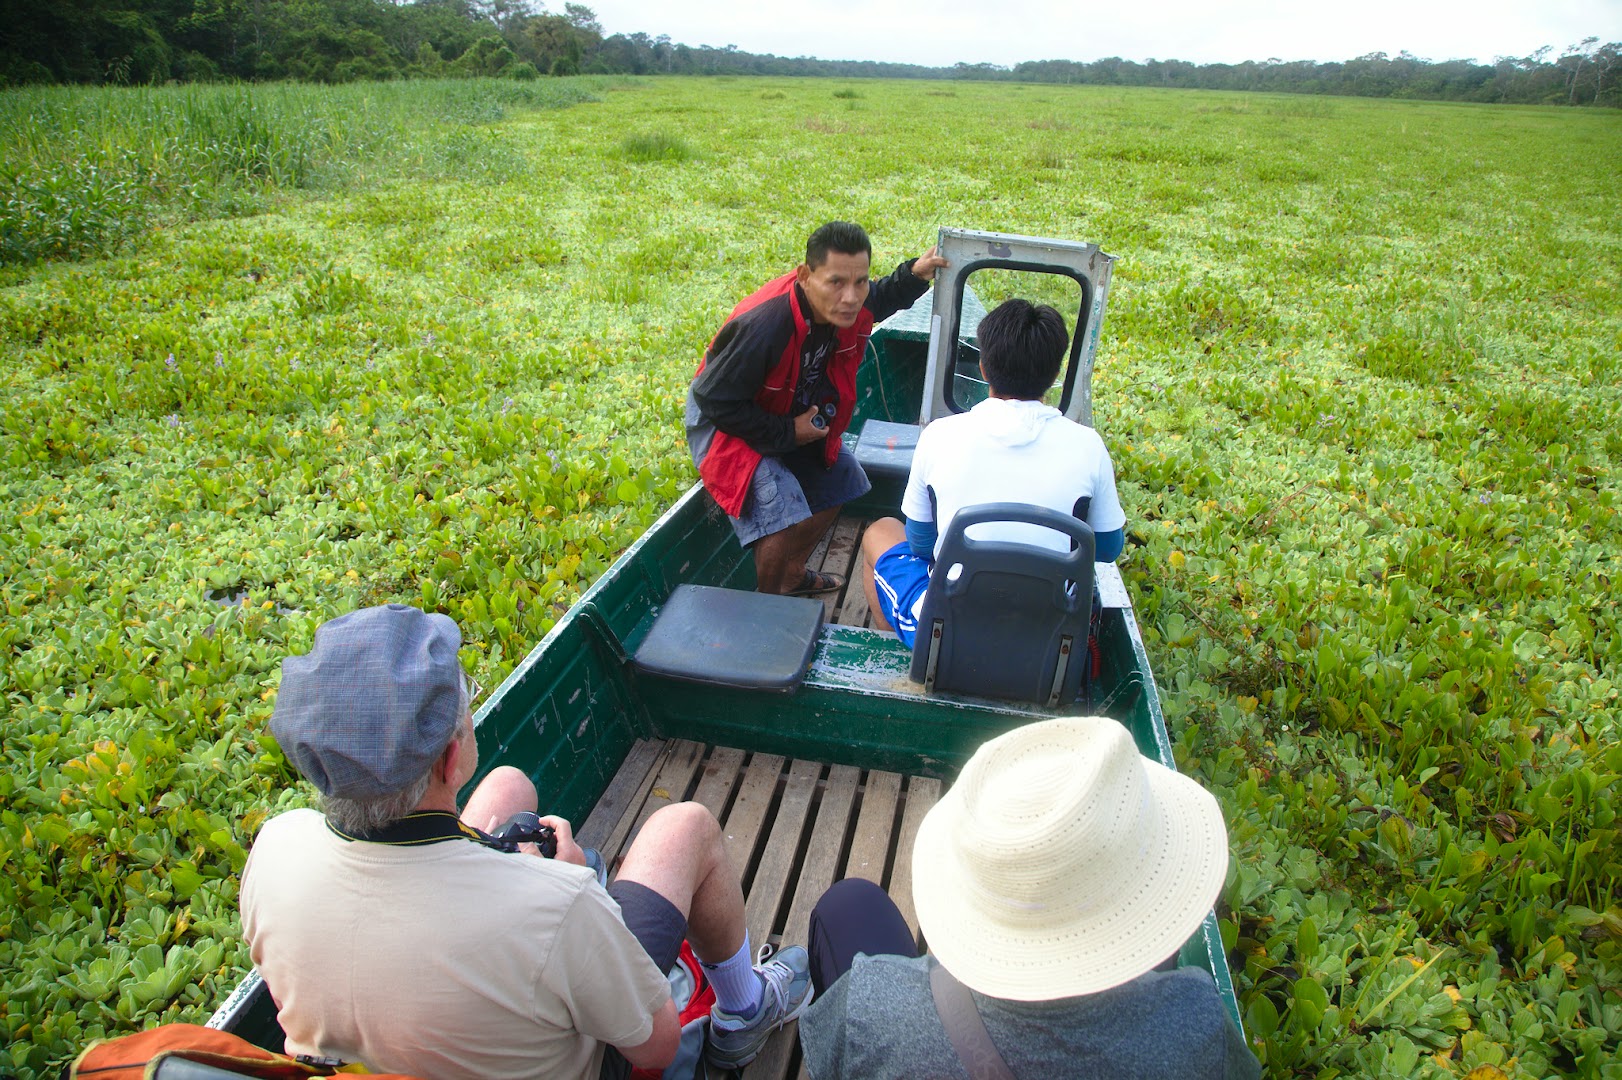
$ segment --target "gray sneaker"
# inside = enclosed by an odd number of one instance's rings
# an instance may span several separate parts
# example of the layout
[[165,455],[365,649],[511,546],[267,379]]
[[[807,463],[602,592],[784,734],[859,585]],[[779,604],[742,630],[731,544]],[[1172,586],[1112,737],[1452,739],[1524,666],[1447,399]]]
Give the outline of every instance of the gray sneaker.
[[811,1002],[812,994],[808,953],[802,946],[790,946],[768,959],[770,946],[762,946],[760,962],[755,968],[763,983],[763,1001],[755,1017],[745,1020],[716,1006],[712,1007],[705,1059],[718,1068],[736,1070],[748,1065],[757,1057],[769,1036],[789,1022],[798,1019]]

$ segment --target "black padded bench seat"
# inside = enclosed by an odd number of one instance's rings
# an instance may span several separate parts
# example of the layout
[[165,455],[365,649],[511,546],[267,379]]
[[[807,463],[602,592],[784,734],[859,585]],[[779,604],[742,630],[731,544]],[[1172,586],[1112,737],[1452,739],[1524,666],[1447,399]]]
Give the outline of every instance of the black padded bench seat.
[[631,661],[640,674],[711,685],[790,693],[799,687],[808,669],[824,619],[824,605],[820,600],[687,584],[677,586],[657,616]]
[[857,461],[870,476],[888,477],[903,480],[908,478],[921,427],[915,424],[906,424],[870,419],[864,425],[853,452]]

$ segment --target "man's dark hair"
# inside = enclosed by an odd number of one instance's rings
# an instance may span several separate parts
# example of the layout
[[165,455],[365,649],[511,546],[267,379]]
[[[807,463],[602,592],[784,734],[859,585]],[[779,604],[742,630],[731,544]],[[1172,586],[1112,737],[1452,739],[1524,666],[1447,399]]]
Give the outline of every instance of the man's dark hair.
[[866,254],[871,261],[872,249],[868,235],[860,225],[841,221],[831,221],[818,228],[807,241],[805,263],[808,268],[814,270],[826,261],[830,252],[852,255]]
[[1050,305],[1034,305],[1025,300],[1016,298],[1005,301],[983,318],[978,327],[977,334],[981,362],[993,392],[1000,396],[1028,400],[1038,400],[1052,386],[1062,367],[1068,339],[1063,317]]

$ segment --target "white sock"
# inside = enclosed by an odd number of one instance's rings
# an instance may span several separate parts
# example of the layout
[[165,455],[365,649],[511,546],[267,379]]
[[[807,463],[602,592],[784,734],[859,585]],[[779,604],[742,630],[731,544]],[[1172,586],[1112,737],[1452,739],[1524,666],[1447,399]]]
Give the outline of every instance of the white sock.
[[763,999],[763,983],[754,968],[749,939],[746,930],[742,946],[732,957],[718,964],[701,961],[701,965],[716,992],[717,1006],[723,1011],[747,1020],[756,1016]]

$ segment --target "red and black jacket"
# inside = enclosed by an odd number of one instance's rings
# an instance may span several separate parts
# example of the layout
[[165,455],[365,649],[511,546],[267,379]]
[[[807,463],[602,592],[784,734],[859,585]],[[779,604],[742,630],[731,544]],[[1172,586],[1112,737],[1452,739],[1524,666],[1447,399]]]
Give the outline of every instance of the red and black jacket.
[[886,277],[873,282],[863,308],[851,328],[814,324],[809,303],[793,271],[769,282],[738,304],[710,345],[693,379],[693,396],[702,414],[717,429],[699,466],[701,477],[721,508],[732,517],[740,514],[755,470],[763,455],[782,455],[795,449],[794,402],[804,348],[811,335],[833,333],[836,345],[825,372],[836,406],[823,444],[824,464],[833,465],[854,408],[856,376],[873,324],[913,304],[930,286],[913,274],[908,260]]

